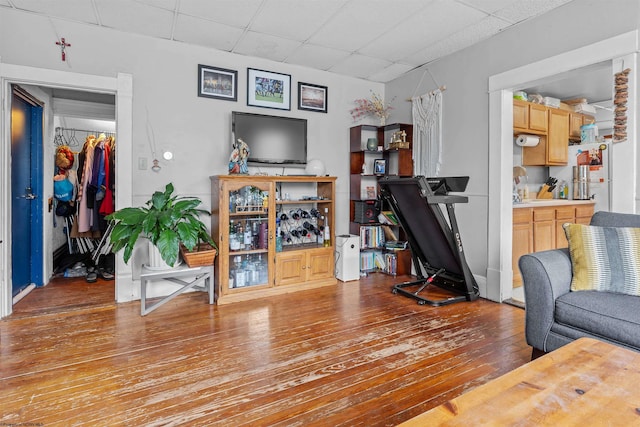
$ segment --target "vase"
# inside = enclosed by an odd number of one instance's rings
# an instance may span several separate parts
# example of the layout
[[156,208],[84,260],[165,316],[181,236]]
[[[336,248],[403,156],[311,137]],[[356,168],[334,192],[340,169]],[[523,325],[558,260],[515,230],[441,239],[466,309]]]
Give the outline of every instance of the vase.
[[385,126],[386,122],[386,117],[382,116],[380,118],[380,126]]
[[182,263],[179,258],[174,265],[175,266],[171,266],[166,263],[162,257],[158,248],[149,240],[148,243],[149,257],[149,261],[146,267],[151,270],[169,270],[177,267]]
[[377,138],[368,138],[367,141],[366,146],[367,150],[372,151],[377,151],[378,146],[378,142]]

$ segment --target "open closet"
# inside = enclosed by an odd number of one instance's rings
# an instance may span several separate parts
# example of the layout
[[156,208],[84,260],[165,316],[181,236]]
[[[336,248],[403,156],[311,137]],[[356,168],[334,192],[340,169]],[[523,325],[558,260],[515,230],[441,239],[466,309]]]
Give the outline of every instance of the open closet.
[[71,277],[85,277],[88,283],[96,282],[98,277],[107,280],[114,280],[114,261],[109,242],[110,227],[105,217],[114,212],[115,202],[115,163],[116,137],[113,131],[83,129],[57,126],[53,142],[56,148],[54,159],[54,232],[58,238],[54,253],[54,276]]

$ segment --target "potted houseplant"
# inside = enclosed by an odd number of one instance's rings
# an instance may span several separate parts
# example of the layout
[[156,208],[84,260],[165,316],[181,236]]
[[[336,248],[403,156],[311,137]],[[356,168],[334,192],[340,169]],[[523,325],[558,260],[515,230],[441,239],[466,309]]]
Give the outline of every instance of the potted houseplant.
[[164,192],[156,191],[150,200],[142,207],[129,207],[121,209],[107,216],[106,219],[114,223],[110,238],[114,252],[124,249],[124,262],[128,263],[138,238],[143,237],[149,239],[150,243],[157,248],[163,261],[171,267],[175,265],[178,260],[178,254],[181,250],[185,259],[191,268],[192,266],[186,256],[191,252],[206,251],[213,255],[207,263],[202,265],[211,265],[217,251],[217,246],[207,231],[205,225],[199,218],[200,214],[211,215],[208,211],[198,208],[202,201],[197,198],[173,196],[174,186],[170,183],[165,186]]

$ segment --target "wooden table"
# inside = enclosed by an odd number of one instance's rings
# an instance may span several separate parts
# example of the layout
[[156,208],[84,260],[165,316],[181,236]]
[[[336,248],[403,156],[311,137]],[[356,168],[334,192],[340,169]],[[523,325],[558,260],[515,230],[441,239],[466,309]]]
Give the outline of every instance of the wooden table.
[[401,424],[402,427],[419,426],[569,426],[640,426],[640,353],[588,338],[582,338],[558,349]]

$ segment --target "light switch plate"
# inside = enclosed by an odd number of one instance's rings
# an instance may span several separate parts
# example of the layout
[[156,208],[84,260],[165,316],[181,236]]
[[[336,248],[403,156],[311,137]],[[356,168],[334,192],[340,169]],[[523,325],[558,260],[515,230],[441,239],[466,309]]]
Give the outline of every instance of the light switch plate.
[[148,159],[145,157],[139,157],[138,160],[138,169],[141,170],[146,170],[148,167]]

